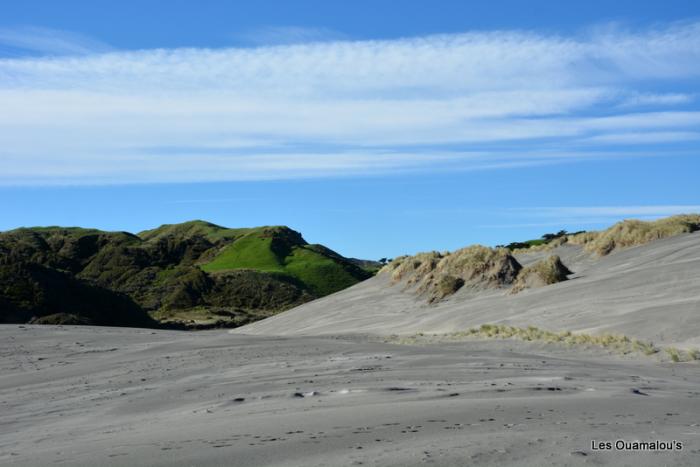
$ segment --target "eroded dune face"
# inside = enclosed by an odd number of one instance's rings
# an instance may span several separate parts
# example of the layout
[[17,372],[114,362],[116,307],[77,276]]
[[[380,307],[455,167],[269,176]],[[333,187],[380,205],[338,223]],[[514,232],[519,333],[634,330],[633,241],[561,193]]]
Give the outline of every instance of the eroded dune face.
[[510,253],[506,250],[476,246],[450,253],[428,253],[396,259],[374,278],[341,292],[304,305],[272,318],[241,328],[235,332],[257,334],[317,334],[352,332],[377,334],[450,333],[489,323],[539,327],[547,330],[582,332],[591,334],[612,333],[686,347],[700,347],[700,215],[674,217],[654,222],[624,221],[603,232],[581,234],[559,240],[548,246]]

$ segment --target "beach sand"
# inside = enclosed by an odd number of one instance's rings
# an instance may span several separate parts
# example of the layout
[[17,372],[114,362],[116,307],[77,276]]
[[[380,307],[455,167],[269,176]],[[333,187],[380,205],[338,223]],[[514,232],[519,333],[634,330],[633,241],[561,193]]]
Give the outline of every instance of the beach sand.
[[[660,363],[650,358],[612,355],[602,350],[566,348],[560,345],[491,340],[419,345],[384,344],[366,336],[286,337],[233,335],[224,331],[184,332],[115,328],[3,325],[0,334],[0,464],[22,466],[64,465],[69,466],[237,466],[462,465],[699,465],[700,461],[700,374],[697,363]],[[683,450],[652,452],[596,451],[590,443],[619,440],[682,441]]]

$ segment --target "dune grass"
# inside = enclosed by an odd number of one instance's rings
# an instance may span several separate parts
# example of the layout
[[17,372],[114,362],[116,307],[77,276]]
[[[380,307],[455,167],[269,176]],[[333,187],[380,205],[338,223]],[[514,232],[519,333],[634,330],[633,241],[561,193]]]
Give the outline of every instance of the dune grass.
[[512,288],[510,293],[514,294],[531,287],[539,287],[553,284],[568,280],[567,276],[573,273],[561,262],[559,255],[552,255],[545,259],[524,268],[520,271]]
[[407,288],[414,287],[417,294],[427,297],[429,302],[437,302],[456,292],[464,286],[475,289],[497,288],[507,286],[513,283],[521,267],[506,248],[491,248],[479,245],[474,245],[451,252],[426,252],[411,256],[405,256],[397,258],[380,270],[380,274],[389,273],[393,283],[404,282]]
[[566,276],[571,273],[556,254],[525,268],[520,265],[507,248],[491,248],[479,245],[475,245],[451,252],[426,252],[411,256],[405,256],[397,258],[380,270],[380,274],[390,274],[393,283],[403,282],[407,288],[412,288],[417,294],[427,297],[430,303],[438,302],[452,295],[466,285],[471,289],[486,289],[505,288],[512,284],[511,293],[516,293],[526,288],[545,286],[566,280]]
[[386,339],[387,342],[402,344],[414,344],[463,340],[471,338],[502,339],[517,339],[525,341],[559,344],[572,347],[579,346],[590,346],[599,347],[620,354],[630,354],[634,353],[649,356],[666,354],[672,362],[688,362],[700,360],[700,349],[690,349],[684,350],[673,347],[657,347],[652,342],[632,338],[622,335],[606,334],[594,335],[565,331],[557,332],[540,329],[534,326],[520,327],[498,324],[484,324],[479,327],[451,333],[441,334],[418,333],[408,336],[392,336]]
[[634,220],[625,220],[600,233],[589,241],[585,242],[588,237],[583,237],[586,249],[599,255],[604,256],[617,249],[645,244],[651,241],[700,230],[700,215],[680,215],[649,222]]
[[584,232],[563,236],[546,243],[534,244],[527,248],[513,249],[515,254],[539,251],[547,251],[566,243],[574,245],[582,245],[586,251],[602,256],[607,255],[617,250],[642,245],[660,239],[700,230],[700,214],[688,214],[686,215],[678,215],[653,221],[625,220],[617,223],[605,230],[599,231]]

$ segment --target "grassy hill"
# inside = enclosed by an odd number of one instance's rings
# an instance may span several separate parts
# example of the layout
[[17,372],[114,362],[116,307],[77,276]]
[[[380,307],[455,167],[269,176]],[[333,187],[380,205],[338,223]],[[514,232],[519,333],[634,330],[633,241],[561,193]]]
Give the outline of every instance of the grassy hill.
[[180,224],[166,225],[134,235],[126,232],[105,232],[93,229],[53,227],[26,228],[0,233],[0,322],[54,322],[145,326],[163,323],[188,327],[234,326],[259,319],[352,285],[372,275],[332,250],[319,245],[309,245],[299,233],[284,226],[231,229],[202,221],[192,221]]
[[210,273],[240,269],[249,269],[285,275],[298,280],[309,288],[315,295],[324,296],[355,284],[361,276],[368,277],[367,273],[353,263],[334,252],[320,245],[308,245],[299,234],[285,227],[266,227],[259,229],[252,229],[234,242],[226,247],[209,262],[202,264],[201,269]]

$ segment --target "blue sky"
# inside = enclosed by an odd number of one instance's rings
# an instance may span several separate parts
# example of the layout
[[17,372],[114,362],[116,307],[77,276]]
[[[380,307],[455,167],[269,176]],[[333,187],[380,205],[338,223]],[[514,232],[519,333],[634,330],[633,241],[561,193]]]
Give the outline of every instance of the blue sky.
[[3,6],[0,28],[0,230],[30,225],[78,225],[132,231],[198,218],[229,226],[286,224],[302,232],[308,241],[323,243],[348,256],[376,258],[433,249],[453,249],[473,243],[496,244],[537,237],[551,231],[601,228],[625,217],[650,218],[700,210],[700,104],[700,3],[668,0],[663,2],[547,2],[543,1],[435,2],[326,2],[122,1],[25,1]]

